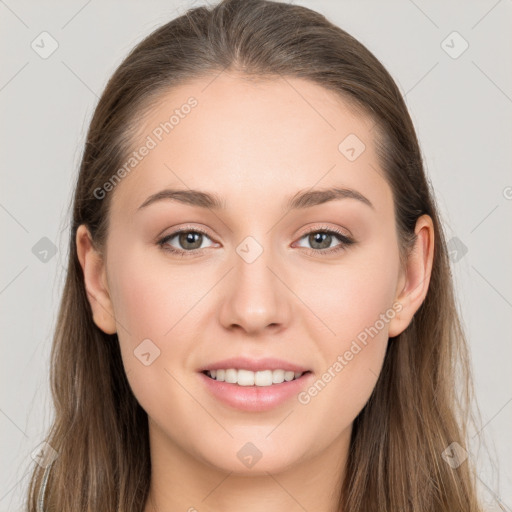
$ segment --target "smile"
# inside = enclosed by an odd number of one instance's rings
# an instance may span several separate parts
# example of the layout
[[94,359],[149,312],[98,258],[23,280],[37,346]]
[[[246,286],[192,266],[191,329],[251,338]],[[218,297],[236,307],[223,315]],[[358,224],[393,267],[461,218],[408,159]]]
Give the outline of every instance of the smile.
[[242,369],[234,369],[220,369],[207,371],[203,372],[210,378],[220,382],[224,382],[234,384],[241,386],[255,386],[266,387],[291,381],[300,378],[303,374],[309,372],[300,372],[286,371],[282,369],[253,371]]

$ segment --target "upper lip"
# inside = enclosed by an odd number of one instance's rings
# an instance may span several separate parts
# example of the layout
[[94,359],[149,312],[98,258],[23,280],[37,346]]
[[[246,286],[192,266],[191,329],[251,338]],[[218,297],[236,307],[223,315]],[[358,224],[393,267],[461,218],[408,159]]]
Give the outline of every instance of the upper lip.
[[198,370],[201,372],[220,369],[240,369],[249,370],[255,372],[257,371],[281,369],[287,371],[292,371],[296,373],[303,373],[309,371],[308,369],[300,365],[276,358],[269,358],[255,359],[244,357],[235,357],[211,363]]

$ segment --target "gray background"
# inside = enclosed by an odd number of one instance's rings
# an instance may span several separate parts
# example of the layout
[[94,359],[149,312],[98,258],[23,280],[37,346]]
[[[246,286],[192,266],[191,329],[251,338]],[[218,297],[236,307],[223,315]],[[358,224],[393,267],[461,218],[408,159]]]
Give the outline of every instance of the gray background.
[[[460,2],[405,0],[392,2],[311,0],[294,2],[317,10],[364,43],[390,71],[404,94],[417,131],[453,253],[452,263],[460,307],[471,346],[476,387],[482,418],[478,431],[472,431],[472,445],[469,456],[477,462],[482,497],[489,503],[489,510],[500,510],[498,503],[512,511],[512,452],[511,445],[512,405],[511,367],[512,290],[512,166],[512,59],[512,4],[511,0]],[[2,232],[2,263],[0,267],[0,295],[2,340],[0,413],[0,511],[20,511],[33,461],[30,455],[42,441],[52,417],[48,383],[48,358],[66,262],[68,235],[68,207],[89,119],[108,78],[131,48],[154,29],[201,2],[159,1],[150,2],[84,0],[63,2],[0,0],[0,30],[2,63],[0,73],[1,162],[0,217]],[[31,47],[33,43],[40,52],[51,50],[51,38],[39,35],[46,30],[58,44],[56,51],[45,59]],[[483,439],[487,444],[476,450]],[[54,245],[56,254],[47,251]]]

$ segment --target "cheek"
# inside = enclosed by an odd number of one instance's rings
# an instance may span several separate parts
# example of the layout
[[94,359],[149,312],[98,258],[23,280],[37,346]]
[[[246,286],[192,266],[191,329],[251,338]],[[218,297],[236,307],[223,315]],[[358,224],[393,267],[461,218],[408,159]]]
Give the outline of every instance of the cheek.
[[340,261],[333,264],[319,265],[313,270],[309,267],[304,267],[301,272],[296,272],[298,278],[295,290],[298,296],[302,298],[313,314],[307,315],[310,339],[322,340],[323,350],[332,356],[333,353],[346,349],[347,344],[361,333],[375,325],[385,339],[387,335],[389,320],[380,321],[382,314],[394,315],[392,307],[395,297],[399,261],[397,248],[383,236],[373,238],[372,242],[346,253]]
[[375,281],[363,280],[357,281],[345,281],[345,287],[330,298],[330,303],[320,310],[326,323],[333,332],[327,331],[321,336],[314,337],[317,350],[322,354],[321,360],[322,364],[316,373],[316,380],[298,398],[299,403],[316,416],[325,427],[325,438],[334,439],[339,433],[349,427],[365,405],[373,391],[385,356],[388,340],[388,325],[394,314],[394,310],[386,306],[390,305],[388,288],[384,282],[378,285]]
[[112,260],[118,262],[112,266],[113,297],[112,297],[116,319],[127,329],[122,331],[135,341],[153,337],[157,340],[167,339],[170,335],[166,336],[187,312],[198,299],[199,293],[204,290],[197,283],[197,278],[192,271],[185,271],[175,266],[166,265],[163,255],[156,255],[156,248],[148,255],[148,249],[135,247],[116,258],[113,254]]
[[327,443],[336,438],[350,427],[369,399],[375,387],[385,354],[387,345],[387,338],[378,335],[365,345],[359,342],[349,343],[339,350],[337,354],[333,354],[325,368],[323,373],[318,374],[316,380],[298,396],[299,407],[303,409],[301,414],[306,418],[314,417],[317,424],[322,426],[322,437]]
[[[194,354],[193,350],[197,327],[201,322],[205,303],[205,294],[215,281],[210,267],[203,266],[168,264],[164,255],[160,255],[154,250],[135,246],[116,256],[113,243],[111,262],[117,262],[110,267],[112,297],[116,319],[118,323],[118,335],[125,371],[135,395],[147,410],[151,410],[153,404],[157,411],[159,399],[169,404],[170,397],[175,393],[174,402],[180,403],[180,386],[169,374],[173,374],[180,383],[192,366],[191,359]],[[189,406],[186,400],[181,407]],[[164,393],[159,398],[157,393]]]
[[[187,343],[187,337],[183,329],[186,325],[188,311],[197,300],[190,284],[190,275],[186,280],[181,272],[171,271],[164,265],[149,264],[147,255],[136,249],[125,253],[116,260],[120,263],[113,266],[111,274],[115,286],[112,290],[115,315],[118,322],[118,335],[125,372],[131,388],[138,401],[149,415],[164,424],[166,418],[172,417],[178,407],[183,413],[193,406],[188,396],[178,383],[183,381],[183,375],[176,367],[175,361],[185,364],[189,358],[190,347]],[[176,431],[180,429],[182,424],[177,424]]]
[[305,325],[321,354],[323,367],[319,369],[316,382],[299,398],[299,403],[326,416],[322,419],[333,429],[332,434],[350,425],[370,397],[381,369],[387,346],[389,324],[397,312],[393,308],[398,271],[398,253],[386,243],[375,244],[370,248],[356,252],[339,265],[327,266],[313,276],[304,272],[301,282],[301,294],[308,299],[308,304],[322,322],[313,317]]
[[[172,279],[164,275],[165,269],[149,263],[146,255],[135,247],[116,255],[114,247],[111,253],[110,286],[115,316],[118,324],[118,336],[125,369],[129,379],[135,381],[142,373],[146,384],[159,372],[163,371],[164,361],[174,334],[173,327],[186,312],[185,305],[189,303],[183,295],[187,290],[185,283],[181,283],[175,272]],[[174,355],[182,344],[173,344],[172,350]]]

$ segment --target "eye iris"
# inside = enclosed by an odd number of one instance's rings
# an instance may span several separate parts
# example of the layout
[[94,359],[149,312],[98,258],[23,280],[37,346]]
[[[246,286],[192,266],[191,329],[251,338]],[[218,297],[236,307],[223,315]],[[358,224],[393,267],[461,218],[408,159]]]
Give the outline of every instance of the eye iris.
[[[311,245],[313,248],[322,249],[329,248],[331,244],[332,238],[331,234],[325,233],[314,233],[309,236],[309,241]],[[320,243],[321,247],[315,247],[315,243]],[[328,242],[325,244],[326,240]]]
[[[179,243],[183,248],[194,249],[200,248],[202,240],[202,234],[195,232],[183,232],[179,234]],[[192,247],[186,245],[189,243],[192,244]]]

